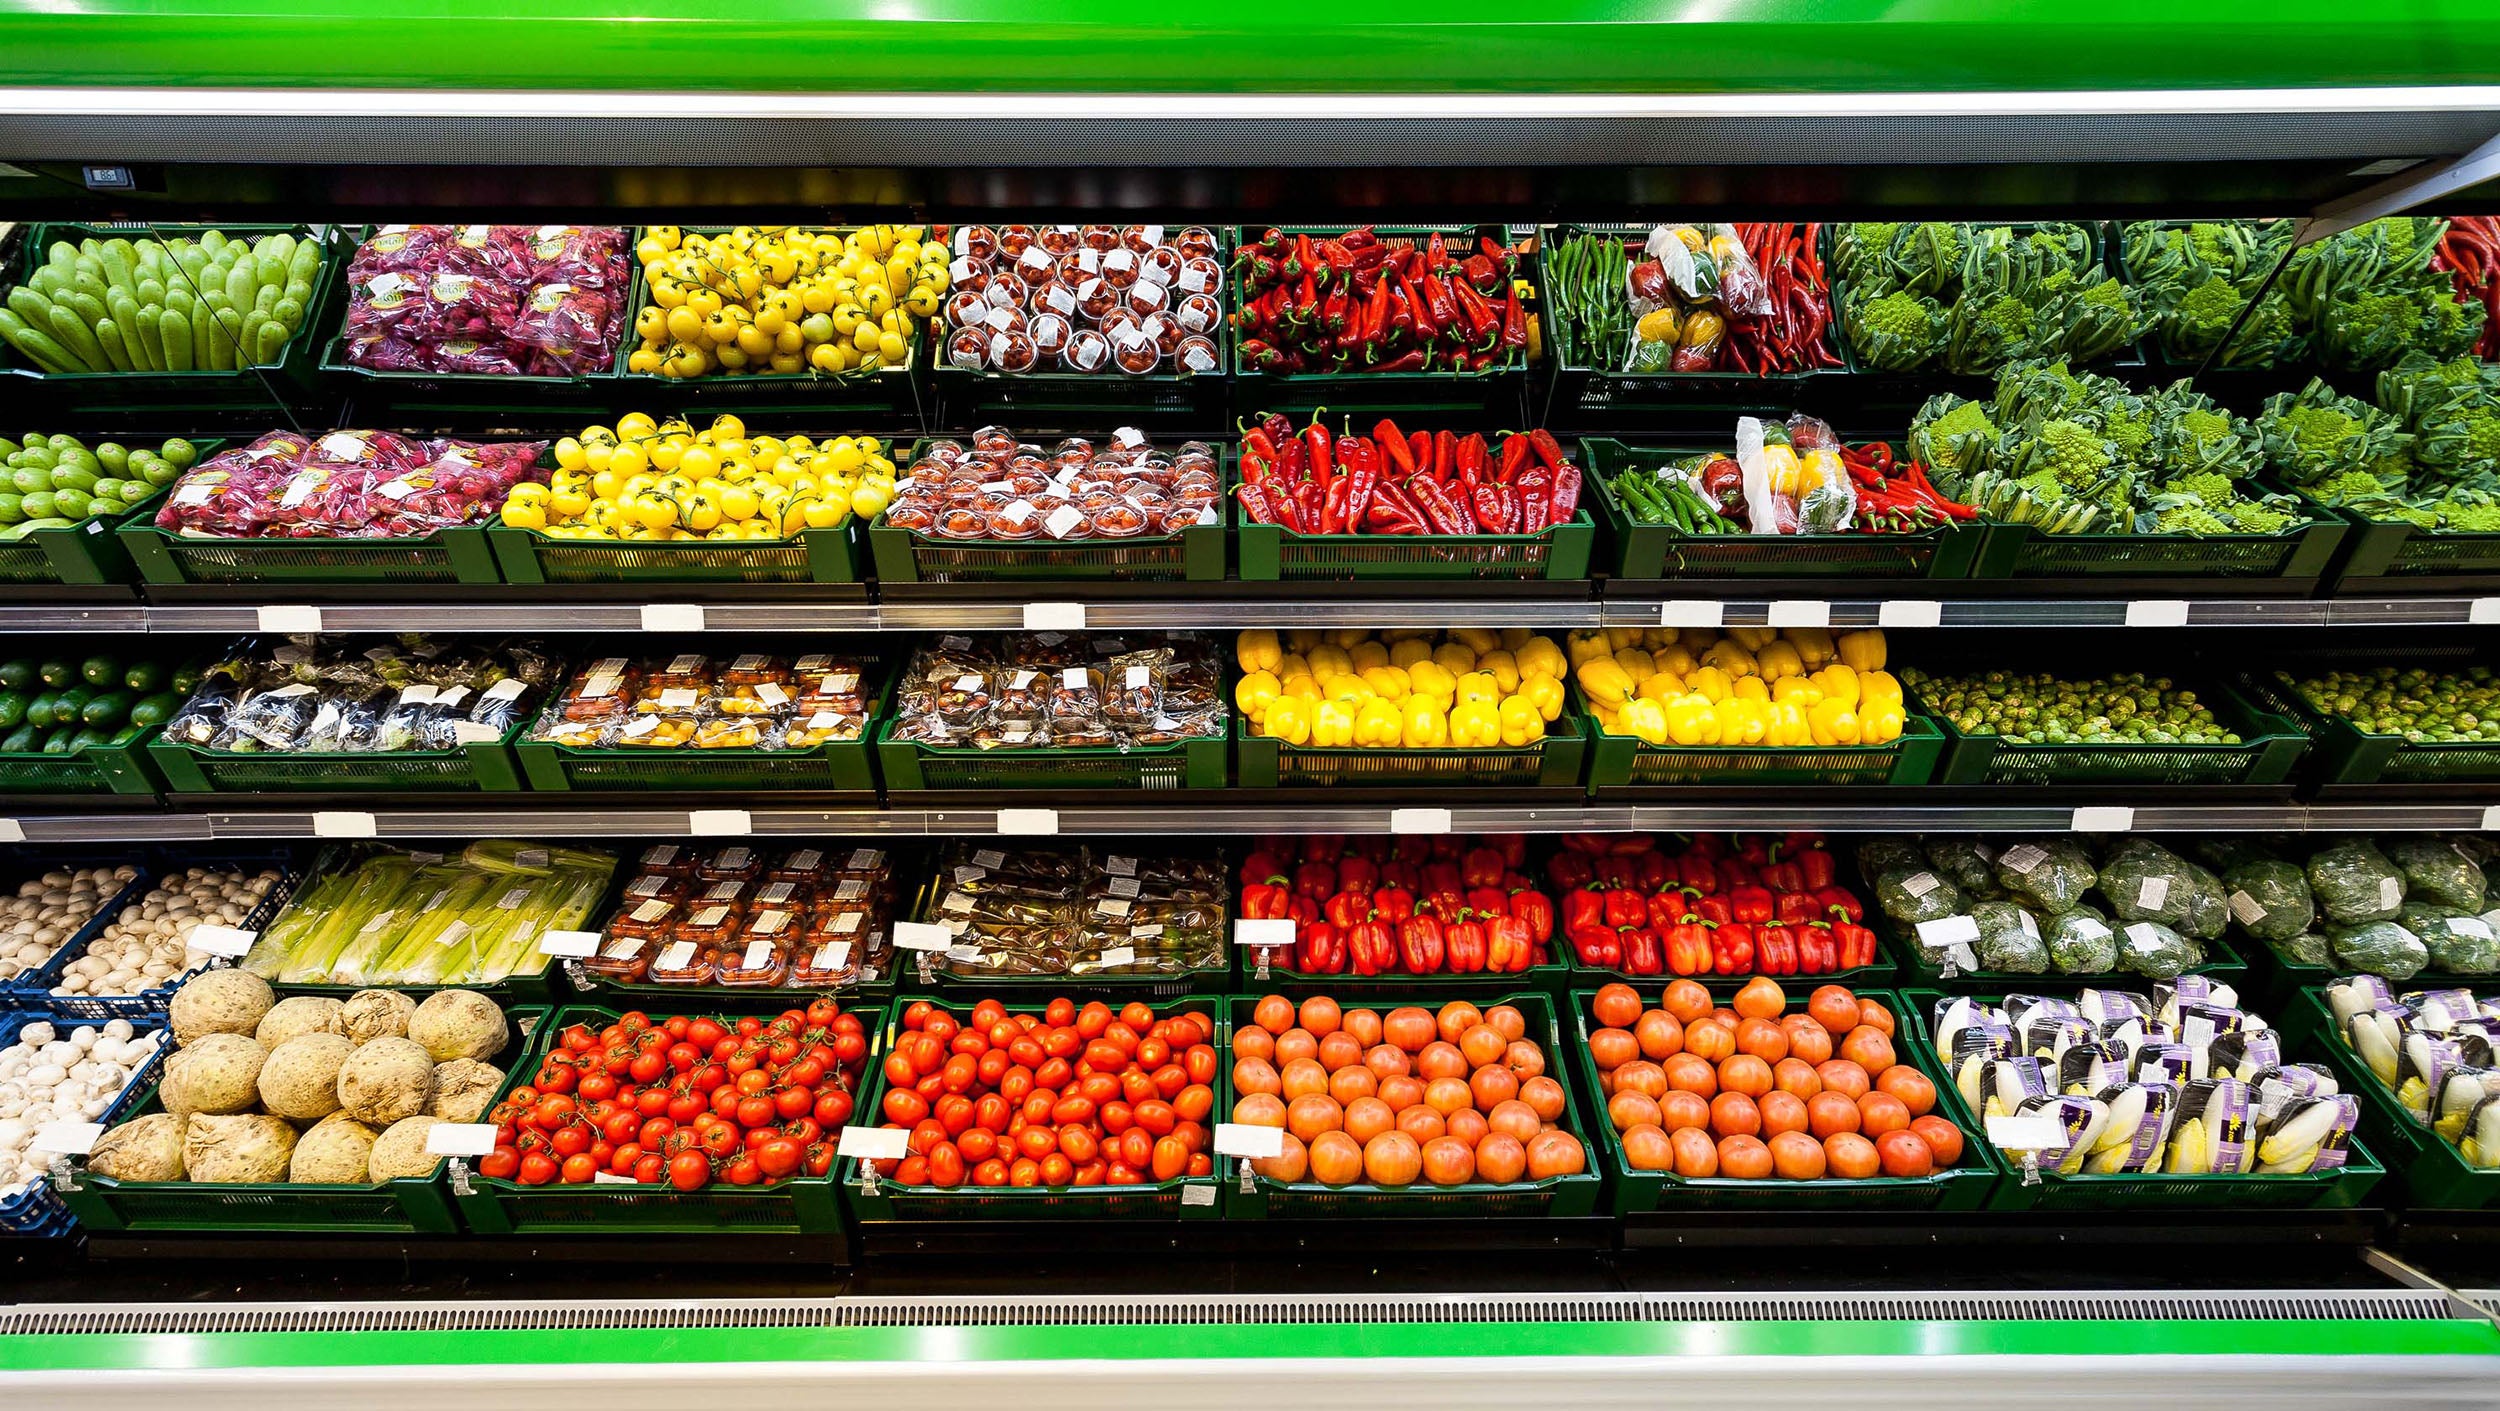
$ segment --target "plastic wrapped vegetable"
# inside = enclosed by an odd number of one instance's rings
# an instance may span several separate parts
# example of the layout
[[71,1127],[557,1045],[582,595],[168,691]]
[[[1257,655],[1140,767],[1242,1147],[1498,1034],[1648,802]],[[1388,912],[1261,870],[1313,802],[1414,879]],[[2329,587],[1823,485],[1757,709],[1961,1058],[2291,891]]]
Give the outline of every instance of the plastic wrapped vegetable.
[[2325,935],[2312,931],[2308,931],[2285,939],[2267,941],[2275,953],[2287,963],[2315,967],[2327,967],[2334,964],[2330,942]]
[[2052,961],[2034,916],[2017,904],[2005,901],[1987,901],[1974,904],[1969,913],[1980,929],[1976,949],[1981,969],[2024,974],[2047,973]]
[[2191,924],[2196,911],[2197,868],[2168,849],[2146,839],[2130,839],[2115,851],[2100,871],[2099,890],[2120,922],[2153,921],[2176,932]]
[[[2451,973],[2480,975],[2500,972],[2500,933],[2481,915],[2445,914],[2424,918],[2418,926],[2410,918],[2400,923],[2413,930],[2426,947],[2432,968]],[[2415,904],[2408,903],[2408,913]]]
[[1896,836],[1884,836],[1870,839],[1860,844],[1857,855],[1861,879],[1871,884],[1885,872],[1900,869],[1915,871],[1927,863],[1923,850],[1914,839]]
[[2407,898],[2428,901],[2460,913],[2477,914],[2486,908],[2486,879],[2481,867],[2454,841],[2436,836],[2398,836],[2387,839],[2380,850],[2403,873]]
[[2119,968],[2115,932],[2106,917],[2087,905],[2054,914],[2046,924],[2044,939],[2053,968],[2060,974],[2095,974],[2108,972]]
[[2315,899],[2331,921],[2342,927],[2354,927],[2367,922],[2393,920],[2399,913],[2406,894],[2403,873],[2366,838],[2337,845],[2313,854],[2305,871]]
[[1995,899],[2005,894],[1996,881],[1993,850],[1973,837],[1931,837],[1922,839],[1924,855],[1931,866],[1972,900]]
[[1995,859],[1993,879],[2002,892],[2052,915],[2074,909],[2097,881],[2097,869],[2084,849],[2069,839],[2051,839],[2017,842],[2006,847]]
[[2394,920],[2378,920],[2332,930],[2329,934],[2335,960],[2345,969],[2381,976],[2392,982],[2402,983],[2421,971],[2429,963],[2429,951],[2420,938]]
[[2275,858],[2255,858],[2231,867],[2224,875],[2230,912],[2249,935],[2272,942],[2289,940],[2308,931],[2316,918],[2316,906],[2306,877],[2300,867]]
[[2202,963],[2205,957],[2202,947],[2170,926],[2154,920],[2137,920],[2128,923],[2121,929],[2117,958],[2121,968],[2153,979],[2173,979]]
[[1887,916],[1907,926],[1963,913],[1966,909],[1965,899],[1959,889],[1931,868],[1923,867],[1892,869],[1878,876],[1875,887],[1877,903]]

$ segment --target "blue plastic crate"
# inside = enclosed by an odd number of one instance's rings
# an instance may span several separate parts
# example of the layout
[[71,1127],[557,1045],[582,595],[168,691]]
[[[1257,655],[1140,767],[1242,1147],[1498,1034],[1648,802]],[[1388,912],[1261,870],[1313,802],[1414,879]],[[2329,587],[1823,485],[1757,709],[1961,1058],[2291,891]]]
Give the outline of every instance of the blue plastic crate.
[[160,1018],[166,1014],[172,993],[198,969],[183,973],[154,988],[133,995],[101,997],[52,994],[65,970],[126,906],[140,901],[167,873],[191,866],[277,867],[281,879],[244,920],[240,929],[259,930],[267,928],[301,883],[305,874],[288,849],[265,848],[169,853],[140,863],[140,875],[43,965],[19,978],[17,994],[30,1004],[48,1008],[80,1022],[100,1022],[113,1018]]
[[[38,1179],[23,1189],[0,1197],[0,1236],[47,1238],[68,1234],[76,1223],[65,1203],[47,1179]],[[109,1127],[121,1119],[158,1082],[170,1045],[161,1045],[95,1119]],[[30,1024],[49,1021],[65,1030],[96,1021],[65,1015],[50,1009],[14,1003],[0,1015],[0,1049],[15,1044],[21,1031]],[[132,1020],[135,1031],[143,1033],[163,1029],[163,1021]]]

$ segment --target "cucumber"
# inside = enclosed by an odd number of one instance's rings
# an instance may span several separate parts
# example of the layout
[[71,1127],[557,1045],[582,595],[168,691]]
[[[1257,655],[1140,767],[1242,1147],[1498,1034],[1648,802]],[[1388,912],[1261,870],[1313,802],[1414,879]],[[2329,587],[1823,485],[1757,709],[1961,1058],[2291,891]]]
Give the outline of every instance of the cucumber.
[[125,688],[142,695],[148,695],[165,689],[169,673],[161,662],[143,661],[132,664],[123,675],[122,683]]
[[22,718],[23,723],[40,730],[49,730],[54,725],[57,708],[57,695],[46,690],[31,695]]
[[68,747],[69,753],[75,753],[91,746],[99,746],[110,742],[110,734],[90,728],[82,728],[71,736]]
[[30,659],[11,659],[0,662],[0,689],[12,691],[29,691],[37,684],[36,663]]
[[184,699],[181,695],[168,691],[146,696],[133,704],[128,713],[129,724],[143,729],[152,730],[160,728],[178,712]]
[[0,736],[0,753],[19,754],[32,752],[39,748],[41,732],[30,725],[22,725],[4,736]]
[[196,690],[205,673],[197,665],[186,665],[175,670],[168,685],[171,691],[186,698]]
[[58,689],[70,686],[78,680],[77,670],[74,664],[66,660],[53,659],[43,661],[38,668],[37,677],[44,685]]
[[80,722],[93,729],[115,728],[123,721],[138,698],[134,693],[124,690],[103,692],[87,702],[80,714]]
[[123,667],[111,656],[97,655],[86,659],[79,665],[79,674],[84,683],[93,687],[110,687],[121,678]]
[[67,726],[56,729],[46,736],[41,746],[41,753],[48,755],[64,755],[70,751],[70,742],[75,738],[77,731]]
[[22,691],[0,691],[0,730],[14,730],[22,724],[31,698],[29,693]]
[[53,723],[56,729],[66,726],[73,726],[79,721],[84,708],[98,693],[91,688],[79,685],[62,689],[56,698],[56,705]]

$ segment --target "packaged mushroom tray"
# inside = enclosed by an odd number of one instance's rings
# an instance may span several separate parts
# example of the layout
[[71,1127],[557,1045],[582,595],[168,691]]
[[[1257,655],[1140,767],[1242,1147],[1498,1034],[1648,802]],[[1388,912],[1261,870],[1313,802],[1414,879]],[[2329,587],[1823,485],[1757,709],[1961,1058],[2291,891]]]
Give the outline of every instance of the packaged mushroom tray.
[[937,439],[921,444],[881,522],[889,527],[942,539],[1003,541],[1117,540],[1174,534],[1189,526],[1219,523],[1220,474],[1218,454],[1207,442],[1189,441],[1168,449],[1152,445],[1135,429],[1122,429],[1103,441],[1068,436],[1046,447],[999,426],[987,426],[963,440]]
[[1116,376],[1194,376],[1220,373],[1224,362],[1218,339],[1224,323],[1222,240],[1212,228],[1192,226],[1173,233],[1158,225],[967,226],[957,228],[952,240],[951,290],[944,305],[946,367],[968,371],[1016,375],[1043,373]]
[[758,651],[720,658],[696,651],[643,659],[601,658],[580,669],[546,708],[527,739],[585,750],[806,750],[830,741],[859,739],[874,699],[864,659],[817,653],[792,658]]
[[892,859],[882,848],[807,846],[783,852],[736,844],[708,852],[671,842],[647,848],[601,931],[596,951],[579,962],[582,974],[607,984],[758,989],[831,989],[873,982],[891,973],[888,958],[896,893]]

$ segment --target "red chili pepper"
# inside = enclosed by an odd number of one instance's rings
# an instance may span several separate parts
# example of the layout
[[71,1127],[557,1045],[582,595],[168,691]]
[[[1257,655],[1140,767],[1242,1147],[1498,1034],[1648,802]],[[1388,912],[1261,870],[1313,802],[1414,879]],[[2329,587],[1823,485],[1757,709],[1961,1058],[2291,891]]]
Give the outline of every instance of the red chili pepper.
[[1533,450],[1527,436],[1515,434],[1504,435],[1499,458],[1499,465],[1496,478],[1504,483],[1515,483]]
[[1430,477],[1434,482],[1445,486],[1451,482],[1456,468],[1457,438],[1453,432],[1444,429],[1434,433],[1430,469]]
[[1342,478],[1348,485],[1344,515],[1346,532],[1359,532],[1365,514],[1372,502],[1373,490],[1378,474],[1378,452],[1372,444],[1360,438],[1349,438],[1340,442],[1338,448],[1342,460],[1348,447],[1352,448],[1348,475]]
[[1333,457],[1333,440],[1321,417],[1326,408],[1321,408],[1301,434],[1308,455],[1311,478],[1324,486],[1335,478],[1335,465]]
[[1502,315],[1501,345],[1506,349],[1524,350],[1527,346],[1524,306],[1515,282],[1508,289]]
[[1264,425],[1248,427],[1242,434],[1242,445],[1245,462],[1253,456],[1271,464],[1277,460],[1279,453],[1273,437],[1269,433]]
[[1295,486],[1309,478],[1309,459],[1307,447],[1299,436],[1294,436],[1282,442],[1283,456],[1280,466],[1281,478],[1287,486]]
[[1453,502],[1447,490],[1438,481],[1418,476],[1407,487],[1424,514],[1434,533],[1442,535],[1462,535],[1470,532],[1470,522],[1466,512]]
[[1438,340],[1441,335],[1444,322],[1425,294],[1420,292],[1415,281],[1401,272],[1397,277],[1398,286],[1404,294],[1407,308],[1413,322],[1412,333],[1419,341],[1430,342]]
[[1392,472],[1401,479],[1414,475],[1417,468],[1407,439],[1391,419],[1384,417],[1375,425],[1374,434],[1379,449],[1386,457]]
[[1420,283],[1428,311],[1441,336],[1456,338],[1457,325],[1462,315],[1445,282],[1439,274],[1427,274]]
[[[1392,526],[1378,530],[1382,532],[1422,534],[1431,532],[1429,520],[1421,506],[1407,490],[1404,483],[1386,477],[1376,478],[1373,490],[1375,502],[1366,516],[1385,509],[1392,520]],[[1366,527],[1372,527],[1368,519]]]
[[1327,488],[1314,481],[1306,481],[1295,488],[1294,499],[1298,521],[1297,532],[1316,534],[1323,532],[1327,492]]
[[1235,496],[1243,511],[1253,523],[1265,525],[1281,523],[1280,517],[1262,485],[1252,481],[1235,487]]
[[1449,260],[1447,246],[1443,235],[1436,231],[1430,235],[1427,250],[1427,269],[1431,272],[1437,272],[1447,267]]
[[1322,509],[1318,532],[1332,535],[1348,532],[1349,524],[1347,504],[1352,482],[1347,477],[1338,477],[1330,481],[1323,492]]
[[1493,261],[1485,255],[1479,253],[1468,256],[1459,266],[1468,285],[1478,289],[1490,289],[1499,276]]
[[1395,373],[1425,370],[1426,356],[1420,351],[1411,351],[1374,364],[1369,370],[1373,372]]
[[1550,524],[1568,523],[1574,518],[1582,483],[1581,473],[1577,466],[1567,461],[1552,472],[1553,480],[1547,519]]
[[1500,336],[1500,315],[1473,286],[1463,279],[1451,280],[1451,296],[1467,329],[1470,340],[1478,347],[1490,348],[1498,345]]
[[1478,531],[1486,533],[1503,533],[1504,518],[1500,486],[1490,483],[1474,486],[1467,494],[1467,501],[1475,519]]
[[1519,533],[1539,534],[1553,522],[1551,502],[1551,477],[1542,467],[1532,467],[1521,474],[1515,487],[1521,500],[1521,525]]

